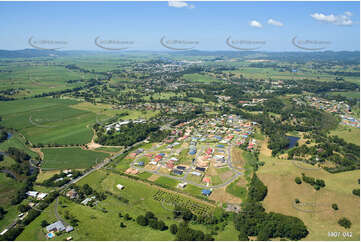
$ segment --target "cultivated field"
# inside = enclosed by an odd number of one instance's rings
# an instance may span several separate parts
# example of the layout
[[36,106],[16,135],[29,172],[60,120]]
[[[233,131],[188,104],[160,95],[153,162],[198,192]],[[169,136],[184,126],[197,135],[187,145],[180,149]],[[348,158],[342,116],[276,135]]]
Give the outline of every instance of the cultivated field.
[[69,106],[78,102],[72,100],[45,98],[38,98],[40,99],[20,100],[0,103],[0,114],[3,118],[2,125],[8,128],[12,128],[18,130],[33,144],[84,144],[89,142],[93,134],[89,127],[91,125],[95,123],[95,114],[90,112],[70,108]]
[[80,148],[45,148],[41,150],[44,154],[44,160],[42,166],[43,169],[58,169],[56,170],[63,169],[85,169],[90,167],[97,163],[101,162],[109,155],[102,152],[98,152],[87,150],[83,150]]

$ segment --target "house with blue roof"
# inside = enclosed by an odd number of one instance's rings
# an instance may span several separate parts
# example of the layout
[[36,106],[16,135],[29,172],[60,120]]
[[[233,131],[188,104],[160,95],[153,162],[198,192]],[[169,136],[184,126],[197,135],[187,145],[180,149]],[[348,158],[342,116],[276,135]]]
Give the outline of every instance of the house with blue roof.
[[203,189],[202,191],[202,195],[208,196],[213,192],[211,190],[207,189]]

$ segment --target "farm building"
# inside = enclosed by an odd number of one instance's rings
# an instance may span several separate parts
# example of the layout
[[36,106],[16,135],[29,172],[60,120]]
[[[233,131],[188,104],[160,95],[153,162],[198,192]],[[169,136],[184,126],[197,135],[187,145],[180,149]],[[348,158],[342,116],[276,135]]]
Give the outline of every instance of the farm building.
[[38,193],[37,198],[39,200],[41,200],[45,198],[48,194],[46,193]]
[[183,188],[188,184],[185,182],[181,183],[180,183],[176,186],[179,188]]
[[124,189],[124,186],[120,184],[117,184],[116,187],[120,190]]
[[49,232],[53,232],[51,231],[57,232],[61,232],[65,230],[66,229],[62,222],[60,220],[56,222],[47,226],[46,229]]
[[38,192],[36,191],[29,191],[25,193],[27,194],[26,195],[36,198],[38,194]]
[[72,231],[75,229],[71,226],[69,225],[67,226],[66,226],[65,230],[67,233]]
[[81,203],[83,205],[87,205],[92,199],[93,198],[88,198],[84,199]]

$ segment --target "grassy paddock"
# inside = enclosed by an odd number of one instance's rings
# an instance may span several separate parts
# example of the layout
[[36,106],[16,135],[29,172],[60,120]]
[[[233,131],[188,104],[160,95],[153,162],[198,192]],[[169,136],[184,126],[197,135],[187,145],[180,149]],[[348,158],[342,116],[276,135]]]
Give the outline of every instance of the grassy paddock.
[[[261,155],[260,160],[265,162],[265,165],[259,168],[258,175],[268,188],[268,193],[263,203],[267,212],[271,211],[298,217],[305,223],[310,233],[305,240],[329,240],[333,238],[328,237],[328,231],[352,232],[352,238],[341,238],[345,240],[359,240],[360,234],[360,198],[352,194],[352,189],[359,187],[357,179],[360,179],[359,170],[332,174],[324,170],[306,170],[296,167],[290,160],[283,160]],[[309,176],[325,180],[326,187],[318,191],[308,184],[304,183],[297,185],[294,180],[296,176],[301,176],[301,172]],[[314,213],[308,213],[297,210],[293,207],[293,203],[296,198],[303,203],[309,203],[313,204]],[[349,229],[345,229],[337,224],[337,220],[342,217],[345,217],[351,220],[353,226]],[[339,206],[339,211],[334,211],[331,206],[334,202]]]
[[51,169],[84,169],[88,168],[92,166],[98,162],[102,162],[105,158],[109,156],[108,154],[86,150],[82,150],[81,148],[46,148],[41,150],[44,154],[44,163],[42,164],[42,168]]

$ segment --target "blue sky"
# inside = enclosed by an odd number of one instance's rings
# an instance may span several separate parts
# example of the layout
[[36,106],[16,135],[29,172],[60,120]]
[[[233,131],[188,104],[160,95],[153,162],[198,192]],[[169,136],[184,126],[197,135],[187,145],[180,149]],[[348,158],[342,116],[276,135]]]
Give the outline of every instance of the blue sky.
[[229,36],[236,40],[257,41],[265,41],[259,50],[272,51],[300,51],[290,42],[295,35],[299,40],[322,41],[329,42],[324,46],[328,50],[360,50],[360,7],[359,2],[184,2],[178,1],[173,3],[163,2],[0,2],[0,14],[1,18],[0,27],[1,34],[0,41],[0,49],[20,49],[29,48],[28,39],[32,36],[37,40],[67,41],[64,50],[102,50],[94,44],[94,39],[98,36],[105,40],[133,41],[130,50],[168,50],[159,43],[162,36],[169,40],[197,41],[196,49],[203,50],[233,50],[224,43]]

